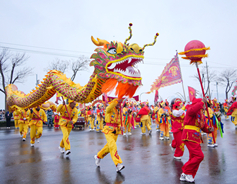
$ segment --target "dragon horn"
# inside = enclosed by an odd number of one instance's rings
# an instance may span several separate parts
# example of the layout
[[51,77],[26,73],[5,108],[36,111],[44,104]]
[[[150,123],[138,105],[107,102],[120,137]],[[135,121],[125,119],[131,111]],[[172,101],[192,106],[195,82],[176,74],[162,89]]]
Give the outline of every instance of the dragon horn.
[[142,49],[143,49],[144,51],[145,47],[149,46],[153,46],[156,42],[156,40],[159,35],[159,33],[156,33],[155,37],[154,38],[154,42],[150,44],[145,44]]
[[134,24],[130,23],[128,29],[129,27],[129,33],[130,33],[129,37],[125,40],[124,44],[126,45],[127,41],[131,39],[132,35],[132,31],[131,26]]
[[[102,40],[98,38],[97,39],[96,41],[92,35],[91,38],[91,39],[93,43],[97,46],[102,46],[106,44],[109,44],[109,42],[105,40]],[[97,40],[98,40],[98,41],[97,42]]]

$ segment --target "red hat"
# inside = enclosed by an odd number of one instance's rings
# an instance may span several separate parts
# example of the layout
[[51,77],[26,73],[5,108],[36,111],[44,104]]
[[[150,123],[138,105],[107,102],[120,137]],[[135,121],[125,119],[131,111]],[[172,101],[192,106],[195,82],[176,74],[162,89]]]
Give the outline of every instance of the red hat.
[[182,105],[182,102],[180,101],[176,101],[173,105],[173,109],[177,109],[178,106]]

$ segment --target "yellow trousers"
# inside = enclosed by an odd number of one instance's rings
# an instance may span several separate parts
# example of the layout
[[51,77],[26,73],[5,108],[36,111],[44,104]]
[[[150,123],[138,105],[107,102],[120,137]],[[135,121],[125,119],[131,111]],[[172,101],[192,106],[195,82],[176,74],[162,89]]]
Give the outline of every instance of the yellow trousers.
[[149,119],[143,119],[145,120],[141,120],[141,129],[142,133],[145,133],[146,131],[146,126],[149,132],[151,129],[149,122]]
[[124,128],[124,133],[129,132],[131,132],[131,125],[129,124],[127,125],[125,125]]
[[14,120],[15,129],[16,128],[20,127],[19,126],[19,120]]
[[148,118],[149,124],[151,127],[152,125],[151,116],[149,114],[149,120]]
[[112,159],[115,165],[117,166],[117,164],[122,163],[122,161],[120,157],[117,152],[117,147],[116,143],[118,135],[116,134],[111,133],[113,132],[108,132],[108,134],[105,134],[106,140],[107,140],[107,144],[97,153],[97,156],[102,159],[109,153],[110,153]]
[[89,127],[90,129],[94,129],[94,124],[95,118],[91,118],[89,123]]
[[27,138],[26,137],[28,130],[28,124],[21,124],[23,123],[19,124],[19,129],[20,135],[23,135],[23,138]]
[[[214,144],[214,142],[213,138],[212,133],[208,133],[207,136],[207,143],[210,144]],[[213,136],[214,134],[215,141],[217,141],[217,131],[218,129],[214,127]]]
[[35,139],[39,139],[42,135],[43,129],[43,127],[39,127],[35,125],[31,125],[30,127],[31,129],[30,130],[31,144],[34,144],[35,143]]
[[98,118],[100,119],[96,119],[98,120],[98,124],[96,126],[96,131],[102,130],[103,128],[103,118]]
[[164,122],[160,124],[160,137],[169,137],[169,123],[168,122],[164,123]]
[[69,136],[72,129],[73,128],[64,127],[66,126],[61,126],[61,129],[63,134],[63,138],[60,143],[60,146],[61,148],[65,148],[65,151],[70,150],[70,147]]

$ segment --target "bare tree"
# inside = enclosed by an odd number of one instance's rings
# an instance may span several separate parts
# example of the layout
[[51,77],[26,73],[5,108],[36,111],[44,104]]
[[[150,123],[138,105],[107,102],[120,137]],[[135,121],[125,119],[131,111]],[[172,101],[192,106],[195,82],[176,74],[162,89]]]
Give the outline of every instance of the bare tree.
[[15,54],[15,55],[11,53],[6,49],[3,49],[1,53],[0,54],[0,79],[1,79],[0,83],[1,85],[0,90],[5,96],[5,109],[7,109],[6,98],[6,93],[5,86],[9,84],[20,83],[24,82],[24,79],[31,74],[32,74],[32,68],[28,67],[22,67],[25,63],[25,61],[29,58],[24,55],[26,54]]
[[233,85],[233,84],[237,79],[236,70],[234,69],[227,69],[222,72],[220,74],[217,79],[217,80],[221,85],[225,86],[225,89],[226,99],[228,99],[228,94]]
[[45,68],[46,71],[51,70],[57,70],[63,72],[61,73],[65,73],[68,68],[69,64],[69,61],[65,60],[61,60],[57,58],[52,62],[51,62],[47,68]]
[[[207,96],[210,86],[211,82],[214,82],[216,79],[216,72],[214,71],[210,71],[210,69],[207,76],[207,69],[205,65],[200,71],[201,78],[204,89],[205,96],[206,94]],[[193,75],[195,76],[191,76],[196,79],[197,79],[200,83],[198,74]]]
[[84,71],[88,69],[88,65],[90,61],[89,59],[84,56],[80,56],[77,60],[72,62],[72,66],[71,68],[73,72],[73,74],[71,78],[71,79],[73,82],[77,74],[77,72],[82,71]]

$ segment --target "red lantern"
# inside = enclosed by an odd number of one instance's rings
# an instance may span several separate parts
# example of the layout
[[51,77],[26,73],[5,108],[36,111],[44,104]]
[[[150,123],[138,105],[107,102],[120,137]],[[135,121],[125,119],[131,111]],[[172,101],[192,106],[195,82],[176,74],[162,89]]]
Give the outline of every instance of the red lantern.
[[181,52],[178,54],[182,55],[186,55],[186,57],[181,57],[184,59],[192,60],[190,62],[190,64],[195,63],[201,64],[202,63],[201,59],[205,57],[208,57],[208,54],[204,54],[206,53],[206,50],[210,50],[210,47],[206,48],[204,44],[200,41],[196,40],[193,40],[188,43],[187,43],[185,47],[184,52]]

